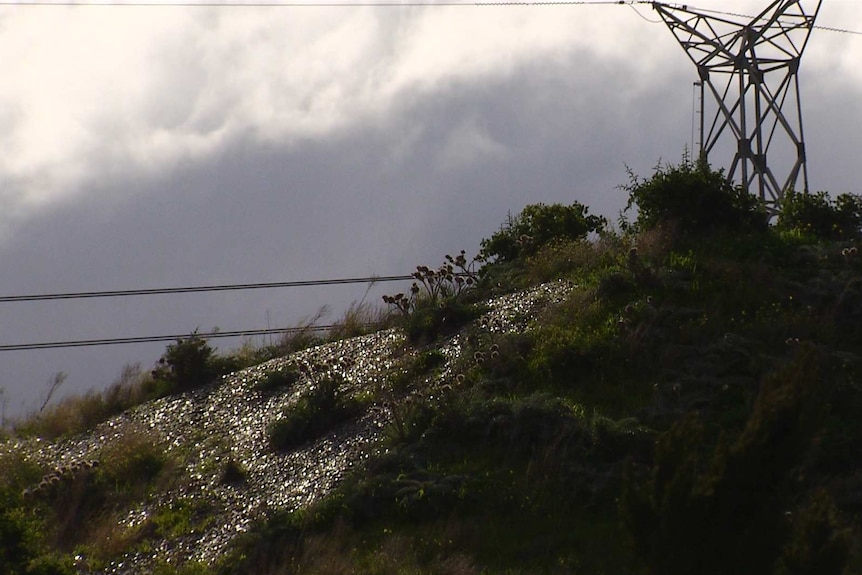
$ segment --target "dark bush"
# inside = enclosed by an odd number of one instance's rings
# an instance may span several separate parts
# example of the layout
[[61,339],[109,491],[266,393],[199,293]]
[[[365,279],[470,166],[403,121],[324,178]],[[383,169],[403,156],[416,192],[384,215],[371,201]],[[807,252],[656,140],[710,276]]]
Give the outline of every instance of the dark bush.
[[780,230],[800,232],[820,239],[841,240],[859,239],[862,228],[862,197],[852,194],[840,194],[833,202],[826,191],[808,194],[791,191],[787,191],[780,205],[781,212],[776,227]]
[[585,238],[589,233],[598,232],[604,229],[607,224],[605,217],[588,214],[589,208],[575,201],[570,207],[559,204],[548,205],[540,203],[526,206],[520,214],[514,218],[510,216],[507,223],[489,239],[484,239],[481,244],[482,248],[482,256],[486,259],[495,259],[499,262],[508,262],[524,256],[533,254],[541,246],[554,239],[571,239],[576,240]]
[[454,299],[447,299],[436,302],[429,300],[420,300],[413,311],[404,319],[404,329],[409,341],[413,344],[421,344],[433,341],[439,334],[450,332],[477,318],[485,311],[485,307],[475,304],[466,304]]
[[36,555],[35,535],[20,511],[9,509],[4,504],[0,510],[0,571],[9,575],[24,574],[27,563]]
[[[791,488],[794,472],[817,436],[823,418],[826,389],[818,375],[817,359],[813,350],[805,349],[783,370],[765,379],[745,428],[733,442],[723,437],[716,444],[703,424],[692,416],[673,426],[658,442],[652,476],[641,486],[634,478],[637,471],[631,469],[625,483],[620,505],[624,521],[651,573],[665,575],[735,573],[757,575],[770,572],[786,548],[792,548],[794,563],[803,563],[823,552],[836,560],[817,563],[835,567],[824,573],[839,575],[844,560],[824,547],[831,538],[836,524],[821,510],[794,535],[785,513],[795,505]],[[804,548],[810,544],[819,548],[808,553]]]
[[286,450],[294,448],[315,438],[329,430],[334,426],[348,419],[358,412],[359,406],[356,401],[346,396],[340,389],[340,378],[328,378],[317,383],[311,390],[300,397],[296,404],[288,409],[282,418],[274,422],[268,429],[270,444],[276,450]]
[[841,524],[834,503],[828,493],[822,490],[815,493],[808,504],[793,519],[793,533],[789,542],[785,547],[776,569],[776,575],[817,575],[835,573],[842,573],[850,554],[849,530]]
[[167,386],[154,384],[154,389],[159,396],[165,393],[185,391],[199,387],[208,383],[216,377],[217,373],[214,363],[215,352],[205,339],[195,332],[186,339],[178,339],[177,342],[168,346],[164,355],[160,358],[158,367],[152,372],[154,381],[167,383]]
[[295,365],[289,365],[267,373],[256,385],[257,389],[266,392],[270,392],[290,387],[299,380],[299,371]]
[[630,172],[630,183],[623,187],[629,194],[626,211],[637,205],[638,213],[634,228],[640,232],[662,226],[669,226],[681,234],[690,236],[713,231],[731,231],[742,232],[761,231],[767,229],[767,216],[762,203],[753,195],[728,181],[722,171],[713,171],[706,163],[693,163],[686,160],[678,166],[666,165],[657,167],[654,174],[648,179],[641,179]]

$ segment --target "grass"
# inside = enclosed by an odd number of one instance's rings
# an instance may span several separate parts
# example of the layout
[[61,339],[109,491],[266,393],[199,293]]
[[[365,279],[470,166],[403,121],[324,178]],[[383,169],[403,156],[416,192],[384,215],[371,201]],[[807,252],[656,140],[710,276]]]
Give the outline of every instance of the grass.
[[357,399],[346,395],[342,388],[342,381],[337,377],[332,376],[315,382],[310,390],[302,395],[295,404],[285,410],[282,417],[274,422],[267,430],[271,446],[277,450],[286,450],[294,448],[315,438],[358,413],[361,405]]
[[[267,430],[274,451],[298,448],[349,420],[372,399],[392,414],[379,449],[327,496],[306,509],[276,511],[237,540],[217,566],[186,565],[183,572],[268,575],[326,573],[484,574],[569,573],[672,575],[676,573],[845,574],[859,571],[862,564],[861,505],[862,385],[862,286],[862,260],[846,236],[838,241],[761,225],[756,207],[733,191],[729,207],[719,193],[702,200],[721,204],[723,223],[713,231],[681,226],[679,208],[661,203],[691,198],[644,187],[647,214],[623,233],[603,231],[593,240],[550,238],[485,266],[468,289],[458,292],[453,275],[419,266],[417,291],[389,298],[409,339],[402,360],[384,382],[357,399],[338,378],[320,377]],[[16,493],[43,473],[8,454],[1,464],[7,513],[17,513],[7,532],[20,535],[20,554],[48,558],[78,545],[97,564],[129,548],[141,548],[162,536],[180,536],[206,526],[208,510],[178,500],[165,503],[149,521],[133,529],[110,528],[114,514],[162,486],[183,480],[176,464],[145,437],[131,431],[122,444],[102,454],[103,465],[86,480],[95,494],[77,499],[73,488],[57,499],[26,503]],[[573,285],[566,298],[531,318],[530,328],[506,336],[469,325],[484,297],[561,278]],[[358,303],[331,338],[360,333],[375,310]],[[298,373],[291,366],[262,378],[257,387],[267,392],[285,392],[297,381]],[[212,471],[226,484],[242,485],[246,471],[231,459]],[[439,348],[440,337],[458,332],[461,357],[452,364]],[[684,180],[715,181],[694,169],[664,173],[676,187]],[[282,352],[320,339],[309,322],[307,332],[280,347]],[[97,518],[87,530],[75,531],[84,516]],[[710,215],[709,205],[697,205],[701,217]]]
[[[328,313],[328,308],[323,308],[313,317],[303,321],[274,344],[256,346],[249,341],[237,349],[224,354],[218,354],[192,335],[180,345],[174,344],[173,357],[169,349],[153,370],[147,372],[138,364],[126,365],[116,380],[104,390],[92,390],[80,395],[69,396],[52,405],[11,423],[11,435],[21,437],[35,436],[50,440],[77,435],[87,431],[110,418],[147,401],[210,383],[221,375],[249,367],[323,343],[366,334],[393,324],[392,312],[378,306],[354,302],[325,334],[316,327],[317,322]],[[295,380],[296,372],[290,370],[271,373],[258,384],[262,391],[273,391],[290,386]],[[185,382],[172,381],[165,357],[169,356],[182,365]],[[195,345],[186,345],[190,341]]]
[[[839,462],[834,449],[824,450],[827,436],[846,458],[859,428],[853,406],[862,397],[853,385],[862,357],[862,339],[842,327],[834,306],[856,296],[846,291],[852,274],[839,246],[816,245],[781,236],[701,239],[701,244],[682,241],[659,229],[633,235],[607,235],[595,242],[554,242],[524,261],[509,263],[487,275],[519,273],[526,284],[561,276],[578,286],[564,302],[537,318],[534,331],[468,344],[457,392],[416,391],[433,364],[434,350],[418,357],[400,376],[401,389],[414,389],[410,402],[398,404],[388,438],[395,462],[382,463],[333,496],[332,511],[300,528],[290,548],[291,573],[351,572],[426,573],[456,564],[464,573],[640,573],[703,572],[705,552],[684,556],[674,550],[709,521],[679,518],[680,531],[667,535],[666,547],[642,547],[657,536],[656,518],[680,512],[663,507],[640,532],[619,513],[618,502],[625,485],[650,493],[661,473],[674,473],[673,463],[655,452],[656,439],[670,451],[675,437],[697,437],[702,481],[724,481],[728,500],[719,504],[731,523],[746,515],[731,510],[769,500],[767,493],[787,493],[784,505],[797,508],[811,526],[797,525],[795,538],[822,528],[835,534],[821,548],[789,546],[790,535],[773,528],[777,538],[760,550],[768,570],[774,565],[804,565],[831,556],[831,573],[853,557],[851,541],[859,542],[851,502],[813,496],[809,490],[830,484]],[[794,412],[785,387],[767,382],[790,381],[780,373],[801,374],[799,382],[818,382],[831,416],[813,426],[819,441],[772,434],[770,428],[787,430]],[[829,350],[816,361],[818,376],[792,363],[808,339]],[[797,464],[806,466],[808,481],[785,492],[778,490]],[[734,533],[716,533],[712,548],[719,554],[735,548]],[[751,476],[764,491],[747,503],[737,497]],[[800,459],[786,465],[774,457],[783,440]],[[709,474],[733,460],[735,477]],[[686,431],[686,417],[695,417],[702,432]],[[774,461],[777,467],[756,471],[755,461]],[[458,534],[449,544],[438,536],[448,530]],[[238,572],[258,572],[262,565],[246,564]],[[449,477],[458,477],[457,489],[445,487]],[[723,440],[737,459],[725,459]],[[777,519],[767,504],[762,518]],[[676,556],[676,567],[657,559]],[[853,463],[841,473],[859,473]],[[818,405],[809,399],[795,405]]]

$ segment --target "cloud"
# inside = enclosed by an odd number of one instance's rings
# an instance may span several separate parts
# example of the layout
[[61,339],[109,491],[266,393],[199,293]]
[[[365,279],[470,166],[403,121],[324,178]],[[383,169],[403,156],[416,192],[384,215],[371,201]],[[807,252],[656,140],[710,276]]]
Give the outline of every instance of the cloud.
[[[14,67],[0,85],[0,202],[0,267],[0,294],[295,280],[409,272],[417,264],[436,265],[446,252],[473,251],[507,216],[531,202],[581,202],[613,221],[625,201],[626,166],[646,177],[658,160],[677,162],[691,138],[693,67],[664,24],[648,24],[626,6],[465,7],[331,8],[323,9],[41,8],[37,10],[0,9],[0,55]],[[337,307],[364,296],[364,286],[332,290],[246,292],[194,297],[23,305],[4,308],[4,343],[190,332],[194,327],[233,329],[265,327],[264,317],[285,326],[329,303]],[[851,192],[857,137],[859,86],[851,72],[838,78],[816,51],[845,45],[847,67],[860,48],[845,36],[825,32],[814,39],[801,76],[813,186]],[[153,362],[164,345],[142,348],[99,348],[3,356],[0,381],[16,397],[25,397],[58,370],[69,371],[68,391],[107,384],[127,361]]]
[[609,16],[591,10],[595,25],[583,25],[580,11],[570,9],[527,10],[489,7],[266,9],[60,7],[3,11],[5,32],[0,41],[0,55],[15,66],[0,88],[1,147],[8,151],[0,161],[0,180],[7,197],[5,227],[50,204],[81,193],[102,177],[121,172],[130,177],[150,177],[211,157],[237,139],[247,138],[282,146],[298,145],[307,140],[325,138],[365,123],[385,122],[393,107],[415,98],[459,88],[464,83],[508,76],[520,68],[547,61],[562,61],[576,49],[588,49],[596,56],[622,59],[632,53],[631,19],[616,19],[618,38],[608,42],[604,32]]

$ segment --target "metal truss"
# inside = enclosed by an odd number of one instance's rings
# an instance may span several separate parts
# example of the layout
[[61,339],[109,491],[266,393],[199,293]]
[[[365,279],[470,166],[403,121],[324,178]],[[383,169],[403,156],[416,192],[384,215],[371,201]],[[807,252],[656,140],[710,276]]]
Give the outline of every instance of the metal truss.
[[[803,192],[809,191],[798,76],[800,60],[823,0],[775,0],[755,18],[711,10],[709,15],[691,10],[686,6],[674,6],[653,2],[652,6],[658,12],[697,68],[701,93],[700,134],[700,158],[706,160],[720,142],[735,138],[735,153],[727,175],[732,182],[738,176],[744,188],[758,194],[772,213],[776,212],[786,189],[798,189],[801,176]],[[778,177],[767,160],[771,148],[777,155],[785,154],[786,173]],[[718,106],[708,124],[704,104],[704,93],[708,89]],[[805,11],[806,4],[814,4],[814,10]]]

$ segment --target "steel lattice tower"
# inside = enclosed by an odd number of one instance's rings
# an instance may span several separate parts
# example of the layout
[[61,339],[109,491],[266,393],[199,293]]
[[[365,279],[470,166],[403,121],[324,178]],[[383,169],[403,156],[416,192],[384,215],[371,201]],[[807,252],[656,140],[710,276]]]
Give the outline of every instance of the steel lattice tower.
[[[758,195],[775,214],[786,189],[798,189],[801,176],[803,192],[809,191],[798,76],[800,60],[823,0],[775,0],[762,12],[754,17],[715,12],[709,15],[690,10],[687,6],[671,6],[656,2],[652,4],[698,69],[701,94],[700,133],[700,159],[707,160],[720,142],[734,155],[727,177],[732,181],[738,176],[744,188]],[[707,89],[718,105],[708,125],[703,94]],[[767,160],[785,155],[786,170],[777,175]],[[813,11],[806,12],[804,5],[814,4]],[[735,138],[735,145],[727,141]]]

